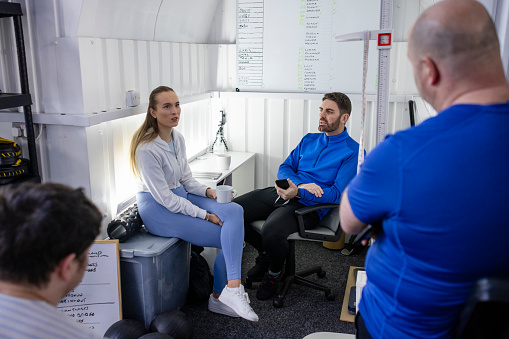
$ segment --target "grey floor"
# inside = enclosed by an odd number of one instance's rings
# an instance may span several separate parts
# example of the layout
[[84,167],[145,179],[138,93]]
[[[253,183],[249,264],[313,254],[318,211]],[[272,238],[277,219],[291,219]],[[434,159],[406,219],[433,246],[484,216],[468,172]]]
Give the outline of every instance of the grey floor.
[[[184,305],[181,310],[187,314],[193,322],[194,334],[194,339],[207,338],[301,338],[311,333],[322,332],[354,333],[354,323],[339,321],[348,273],[350,266],[364,266],[366,248],[360,254],[345,256],[338,251],[334,251],[324,248],[320,242],[296,242],[297,270],[320,264],[327,273],[325,278],[319,278],[314,275],[310,279],[329,286],[337,297],[332,301],[328,301],[322,292],[316,291],[300,286],[294,285],[288,294],[283,308],[273,308],[272,300],[264,301],[256,300],[256,289],[247,290],[251,301],[251,305],[260,318],[259,322],[250,322],[240,318],[232,318],[207,311],[207,302]],[[250,245],[246,245],[244,250],[242,270],[244,279],[245,273],[253,265],[257,252]],[[257,286],[255,282],[253,289]]]

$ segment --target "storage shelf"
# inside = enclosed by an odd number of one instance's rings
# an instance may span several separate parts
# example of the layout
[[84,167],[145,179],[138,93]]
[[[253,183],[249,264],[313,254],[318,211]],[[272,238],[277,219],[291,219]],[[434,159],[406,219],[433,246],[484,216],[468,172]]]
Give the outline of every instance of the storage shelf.
[[30,175],[25,177],[20,179],[21,180],[16,181],[16,183],[27,182],[41,183],[41,178],[38,176],[37,176]]
[[30,94],[8,93],[0,93],[0,109],[12,108],[13,107],[28,106],[32,104],[31,96]]
[[[25,175],[25,176],[17,178],[14,180],[8,183],[7,184],[7,185],[11,185],[20,184],[26,182],[40,183],[41,182],[41,178],[38,176],[29,175]],[[0,186],[3,185],[5,184],[0,184]]]
[[3,17],[21,16],[23,15],[20,4],[18,3],[0,2],[0,18]]
[[37,156],[33,126],[33,121],[31,108],[32,102],[29,92],[29,85],[23,34],[21,15],[23,15],[20,3],[12,3],[0,1],[0,18],[4,18],[13,17],[12,21],[16,43],[16,47],[18,59],[18,64],[21,93],[0,93],[0,109],[23,107],[24,120],[27,135],[28,151],[28,157],[30,161],[27,175],[16,179],[10,183],[15,184],[28,181],[33,182],[40,183],[41,179],[39,174]]

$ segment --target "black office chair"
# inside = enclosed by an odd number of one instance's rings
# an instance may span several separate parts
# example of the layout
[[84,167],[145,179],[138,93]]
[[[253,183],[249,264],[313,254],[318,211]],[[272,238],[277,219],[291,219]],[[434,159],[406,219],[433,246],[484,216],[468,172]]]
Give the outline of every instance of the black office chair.
[[[303,278],[315,273],[321,278],[325,277],[326,273],[320,265],[303,271],[295,272],[295,241],[319,241],[317,242],[329,241],[333,242],[339,240],[342,234],[341,228],[339,225],[339,204],[317,204],[319,205],[308,206],[295,211],[299,227],[299,232],[292,233],[287,238],[290,245],[290,250],[286,258],[283,287],[273,302],[274,307],[279,308],[283,306],[285,298],[292,284],[296,284],[309,287],[317,290],[324,291],[327,299],[331,301],[335,299],[335,295],[331,293],[331,289],[327,287],[308,280]],[[303,216],[308,213],[325,208],[331,209],[328,213],[315,228],[306,230],[304,226]],[[250,224],[260,235],[265,220],[259,220]],[[248,288],[251,288],[252,282],[247,278],[244,285]]]
[[456,330],[454,339],[509,339],[509,278],[483,278],[476,282],[460,316],[459,324]]

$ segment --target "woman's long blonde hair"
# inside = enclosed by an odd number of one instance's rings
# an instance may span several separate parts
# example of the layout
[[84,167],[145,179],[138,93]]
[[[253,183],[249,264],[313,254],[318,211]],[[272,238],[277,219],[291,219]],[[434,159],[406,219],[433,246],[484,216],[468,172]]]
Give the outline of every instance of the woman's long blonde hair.
[[[135,176],[139,176],[139,172],[138,167],[136,161],[136,151],[140,144],[152,141],[157,137],[159,133],[159,129],[157,124],[157,120],[150,113],[150,109],[156,110],[157,103],[156,96],[161,93],[166,92],[175,92],[172,88],[165,86],[159,86],[152,91],[149,97],[149,103],[145,120],[138,130],[135,132],[131,141],[129,153],[130,157],[130,166]],[[147,131],[152,128],[152,132],[147,134]]]

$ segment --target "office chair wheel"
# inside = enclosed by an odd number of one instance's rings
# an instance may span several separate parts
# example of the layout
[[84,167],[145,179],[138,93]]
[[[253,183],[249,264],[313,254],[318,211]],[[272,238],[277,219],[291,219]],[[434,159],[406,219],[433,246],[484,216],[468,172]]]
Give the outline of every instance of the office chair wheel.
[[244,285],[245,288],[251,289],[252,287],[252,281],[248,278],[246,278]]
[[276,308],[282,308],[284,303],[284,298],[280,295],[279,295],[274,299],[273,304],[273,306]]
[[326,299],[329,301],[333,301],[335,298],[335,294],[328,292],[330,293],[326,293]]
[[319,278],[324,278],[326,275],[326,271],[322,270],[318,272],[317,275]]

